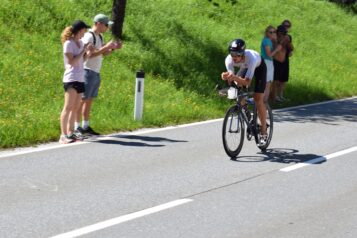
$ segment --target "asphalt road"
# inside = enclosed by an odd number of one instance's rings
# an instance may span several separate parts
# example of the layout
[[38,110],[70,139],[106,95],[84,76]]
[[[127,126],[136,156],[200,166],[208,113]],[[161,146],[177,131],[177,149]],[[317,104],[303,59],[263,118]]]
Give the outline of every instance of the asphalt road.
[[145,130],[108,136],[91,142],[62,146],[52,144],[30,149],[0,152],[0,237],[24,237],[28,238],[55,237],[154,237],[265,237],[284,238],[299,237],[348,238],[357,237],[357,141],[357,97],[349,99],[307,106],[274,111],[275,123],[273,140],[266,153],[261,153],[253,142],[245,141],[242,152],[236,161],[230,160],[224,151],[221,139],[221,119],[217,120],[157,130]]

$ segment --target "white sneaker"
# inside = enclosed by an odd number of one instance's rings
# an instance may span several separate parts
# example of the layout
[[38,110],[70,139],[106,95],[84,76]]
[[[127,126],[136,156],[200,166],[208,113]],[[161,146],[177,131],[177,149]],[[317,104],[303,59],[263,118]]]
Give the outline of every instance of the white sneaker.
[[264,146],[266,144],[268,137],[267,135],[260,135],[259,145],[262,146]]

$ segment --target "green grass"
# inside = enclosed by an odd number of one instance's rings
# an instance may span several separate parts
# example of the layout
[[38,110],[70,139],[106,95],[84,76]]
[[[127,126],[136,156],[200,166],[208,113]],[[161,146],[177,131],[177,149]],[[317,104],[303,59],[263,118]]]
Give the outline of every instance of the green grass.
[[[94,103],[91,122],[94,128],[103,133],[131,130],[144,127],[157,127],[222,117],[230,102],[217,96],[214,90],[215,84],[225,85],[220,79],[220,73],[225,69],[224,65],[227,43],[231,40],[238,37],[245,39],[249,48],[259,50],[264,29],[268,24],[278,25],[283,19],[288,18],[293,22],[292,35],[296,50],[291,60],[291,76],[285,93],[291,100],[282,106],[289,106],[357,95],[357,18],[329,1],[305,0],[268,1],[262,0],[251,1],[247,0],[230,1],[222,0],[181,0],[177,1],[165,0],[144,0],[142,1],[128,1],[124,30],[124,48],[112,55],[105,58],[101,74],[103,79],[99,97]],[[60,34],[64,28],[78,18],[90,23],[93,16],[100,12],[110,15],[112,2],[105,0],[58,0],[0,0],[0,39],[2,43],[0,67],[0,148],[22,146],[57,140],[60,132],[59,118],[63,103],[62,75],[64,70]],[[133,121],[135,73],[140,68],[146,71],[144,116],[142,121]],[[109,32],[104,38],[110,39]]]

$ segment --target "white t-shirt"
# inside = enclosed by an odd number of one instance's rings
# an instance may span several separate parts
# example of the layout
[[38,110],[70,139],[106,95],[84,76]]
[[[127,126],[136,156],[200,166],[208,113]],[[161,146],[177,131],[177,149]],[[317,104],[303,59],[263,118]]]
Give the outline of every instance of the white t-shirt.
[[237,75],[243,77],[248,78],[250,81],[253,78],[255,70],[261,63],[261,57],[259,53],[253,50],[247,49],[244,54],[245,58],[243,62],[239,63],[235,63],[230,55],[227,56],[225,62],[226,67],[228,72],[234,73],[234,67],[238,67],[239,69]]
[[79,47],[73,39],[72,39],[65,41],[63,45],[64,63],[65,70],[63,78],[63,82],[65,83],[72,82],[84,82],[83,56],[80,58],[78,62],[74,65],[73,66],[69,64],[68,59],[65,54],[67,53],[71,53],[74,57],[78,55],[83,51],[83,46],[84,48],[82,41],[79,41],[80,45]]
[[[98,73],[99,73],[102,65],[103,58],[102,54],[95,57],[88,58],[84,63],[84,67],[85,69],[89,69]],[[82,39],[82,42],[85,44],[90,43],[94,43],[93,34],[89,32],[86,32]],[[95,46],[96,49],[100,49],[103,46],[104,42],[102,42],[102,40],[100,36],[92,31],[94,34],[96,39]]]

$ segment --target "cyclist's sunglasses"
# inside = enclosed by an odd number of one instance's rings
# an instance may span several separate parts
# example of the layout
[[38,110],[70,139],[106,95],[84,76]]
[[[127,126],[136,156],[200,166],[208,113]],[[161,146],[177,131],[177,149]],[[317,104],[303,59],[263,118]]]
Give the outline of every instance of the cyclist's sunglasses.
[[230,55],[233,57],[242,57],[243,55],[243,53],[241,52],[230,52]]

